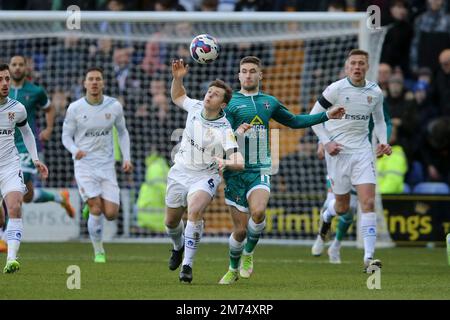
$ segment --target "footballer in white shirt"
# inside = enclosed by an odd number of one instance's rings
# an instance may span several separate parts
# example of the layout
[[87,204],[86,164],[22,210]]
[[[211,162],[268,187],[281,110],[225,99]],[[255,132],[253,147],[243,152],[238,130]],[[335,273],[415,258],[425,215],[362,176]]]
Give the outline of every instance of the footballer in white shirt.
[[[11,79],[8,64],[0,64],[0,171],[0,191],[3,202],[3,208],[9,216],[6,232],[7,246],[7,261],[3,271],[5,273],[14,273],[20,269],[20,265],[17,259],[17,254],[19,249],[23,231],[22,215],[21,210],[23,200],[23,196],[26,191],[22,173],[18,151],[15,145],[14,135],[16,125],[22,133],[24,143],[30,155],[34,165],[44,180],[48,177],[48,169],[38,158],[35,138],[31,129],[27,121],[27,113],[25,107],[18,101],[8,97]],[[5,220],[5,212],[2,211],[0,220],[3,224]]]
[[379,142],[376,151],[378,157],[384,154],[391,155],[391,148],[387,141],[387,134],[386,125],[383,113],[383,93],[376,83],[366,80],[365,76],[369,68],[368,59],[369,55],[366,51],[355,49],[349,53],[345,63],[347,77],[333,83],[327,87],[312,109],[311,114],[320,112],[334,105],[343,105],[347,111],[342,120],[331,120],[324,124],[320,124],[312,127],[319,139],[324,145],[326,151],[325,156],[332,189],[335,196],[335,200],[330,201],[327,208],[321,216],[320,235],[324,241],[328,240],[330,232],[331,221],[334,216],[345,214],[349,209],[351,187],[355,186],[362,212],[361,221],[361,228],[364,241],[364,269],[367,273],[377,267],[381,267],[381,261],[374,258],[375,247],[377,232],[376,215],[374,206],[376,179],[374,163],[374,158],[368,138],[369,134],[369,119],[372,114],[374,121],[374,130]]
[[[223,109],[231,99],[232,91],[228,85],[219,79],[211,82],[203,101],[195,100],[188,97],[183,86],[183,77],[188,73],[188,66],[181,60],[174,60],[172,64],[172,71],[173,79],[171,89],[171,96],[174,103],[188,112],[185,129],[183,133],[180,149],[175,156],[174,166],[169,170],[166,197],[166,216],[165,221],[167,233],[173,244],[172,254],[169,261],[169,270],[175,270],[182,264],[179,279],[184,282],[191,282],[194,257],[203,232],[203,212],[212,200],[221,181],[221,171],[226,170],[244,170],[244,159],[240,152],[231,126],[225,116]],[[188,219],[185,231],[183,225],[182,216],[187,209]],[[237,130],[244,131],[252,126],[244,124]]]
[[103,94],[104,83],[103,78],[103,72],[101,68],[93,67],[87,70],[84,82],[84,86],[86,90],[86,95],[69,105],[63,125],[62,142],[66,149],[71,152],[74,162],[75,178],[82,198],[89,205],[88,231],[94,248],[94,262],[105,263],[106,259],[102,241],[103,221],[103,214],[107,220],[114,220],[118,216],[120,201],[120,190],[116,179],[113,139],[113,126],[117,129],[123,160],[123,172],[130,173],[133,168],[130,158],[130,140],[126,125],[121,103],[116,99]]

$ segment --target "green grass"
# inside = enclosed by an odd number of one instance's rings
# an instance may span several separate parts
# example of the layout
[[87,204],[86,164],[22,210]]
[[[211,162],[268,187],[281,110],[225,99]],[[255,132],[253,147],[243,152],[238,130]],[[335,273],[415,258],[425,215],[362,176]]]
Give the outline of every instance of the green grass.
[[[169,251],[169,244],[105,244],[108,262],[103,265],[94,264],[92,249],[90,243],[72,243],[50,244],[22,243],[20,251],[21,270],[14,274],[0,274],[0,299],[7,299],[202,299],[398,299],[450,299],[450,268],[443,248],[428,249],[424,248],[398,248],[377,250],[377,258],[382,259],[381,290],[368,290],[366,286],[367,275],[362,273],[362,251],[354,248],[342,248],[343,265],[329,265],[326,255],[319,258],[311,257],[309,247],[291,246],[259,245],[255,255],[255,271],[250,279],[241,279],[233,285],[227,286],[218,285],[218,281],[226,271],[228,266],[228,250],[225,244],[201,244],[194,267],[194,279],[191,285],[178,283],[178,271],[170,271],[167,266]],[[66,282],[69,275],[65,271],[69,265],[78,265],[81,270],[81,290],[67,290]],[[5,254],[1,254],[2,266],[6,258]]]

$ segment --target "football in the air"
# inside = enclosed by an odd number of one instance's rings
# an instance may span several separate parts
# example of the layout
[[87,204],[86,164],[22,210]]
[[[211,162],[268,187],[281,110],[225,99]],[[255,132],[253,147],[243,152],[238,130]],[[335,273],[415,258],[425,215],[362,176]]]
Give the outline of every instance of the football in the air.
[[195,37],[192,41],[190,45],[190,53],[193,59],[197,62],[201,64],[205,64],[213,62],[218,56],[220,51],[218,43],[215,38],[208,34],[202,34]]

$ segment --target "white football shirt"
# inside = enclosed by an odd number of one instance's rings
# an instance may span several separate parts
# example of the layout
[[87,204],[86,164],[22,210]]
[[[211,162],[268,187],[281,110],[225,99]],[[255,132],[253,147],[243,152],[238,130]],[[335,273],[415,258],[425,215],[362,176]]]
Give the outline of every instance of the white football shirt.
[[14,136],[16,124],[24,123],[27,119],[27,114],[26,109],[23,104],[16,100],[7,97],[6,102],[0,106],[0,166],[6,165],[12,161],[18,161],[19,159],[18,152],[15,143]]
[[193,99],[186,97],[183,103],[183,107],[188,113],[185,130],[184,129],[180,148],[176,154],[174,159],[175,163],[183,166],[188,169],[198,171],[208,170],[215,171],[213,157],[216,156],[222,158],[227,151],[238,147],[231,125],[223,112],[218,119],[212,120],[207,120],[202,115],[203,101]]
[[318,126],[323,125],[329,133],[329,139],[343,145],[343,149],[340,153],[357,153],[366,150],[371,150],[371,145],[368,138],[369,130],[369,120],[372,113],[375,120],[384,122],[383,105],[383,95],[381,90],[377,84],[367,80],[364,87],[357,87],[351,84],[348,78],[344,78],[331,84],[327,87],[318,101],[322,107],[327,108],[333,105],[345,106],[346,113],[342,119],[332,119]]
[[[117,99],[104,95],[102,103],[95,105],[88,103],[85,97],[79,99],[69,105],[63,125],[63,133],[62,137],[64,146],[71,152],[75,162],[75,166],[100,167],[114,168],[114,151],[112,130],[114,125],[119,133],[124,131],[127,132],[123,111],[123,107]],[[86,152],[86,156],[79,160],[75,160],[75,155],[80,150]],[[129,142],[128,144],[128,150],[122,150],[124,160],[129,160]]]

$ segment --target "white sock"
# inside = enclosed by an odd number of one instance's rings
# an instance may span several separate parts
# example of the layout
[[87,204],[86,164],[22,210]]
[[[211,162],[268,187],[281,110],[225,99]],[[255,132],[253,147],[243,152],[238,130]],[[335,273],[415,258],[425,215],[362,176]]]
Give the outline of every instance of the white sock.
[[334,199],[330,201],[329,202],[327,208],[323,213],[323,220],[328,223],[330,223],[333,217],[336,216],[336,212],[334,207],[336,202],[336,200]]
[[333,248],[340,249],[341,245],[341,241],[340,241],[335,238],[331,245]]
[[178,251],[182,249],[184,245],[184,238],[183,234],[184,228],[184,224],[183,220],[180,220],[180,222],[177,227],[173,228],[170,228],[166,226],[166,232],[169,237],[170,237],[173,244],[174,250]]
[[90,213],[89,216],[87,226],[88,224],[88,230],[95,254],[104,253],[104,250],[102,242],[103,224],[103,219],[102,215],[96,216]]
[[193,222],[188,220],[186,225],[185,234],[185,247],[184,256],[183,260],[182,265],[189,265],[192,269],[194,257],[198,247],[198,245],[201,239],[203,231],[203,220]]
[[23,224],[21,218],[10,218],[8,222],[7,228],[6,230],[8,247],[7,260],[16,260],[23,232]]
[[[235,259],[240,259],[245,243],[245,238],[244,241],[240,242],[236,240],[233,236],[233,234],[231,234],[229,238],[229,251],[230,257],[234,258]],[[238,271],[236,270],[240,267],[239,266],[238,264],[239,260],[237,260],[237,266],[238,267],[234,268],[230,265],[229,269],[233,271]]]
[[377,233],[377,227],[376,212],[371,212],[367,213],[361,213],[361,230],[364,242],[364,260],[374,257],[375,246]]

